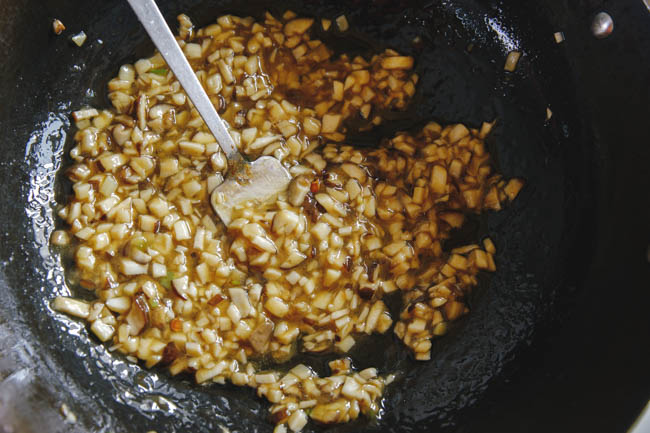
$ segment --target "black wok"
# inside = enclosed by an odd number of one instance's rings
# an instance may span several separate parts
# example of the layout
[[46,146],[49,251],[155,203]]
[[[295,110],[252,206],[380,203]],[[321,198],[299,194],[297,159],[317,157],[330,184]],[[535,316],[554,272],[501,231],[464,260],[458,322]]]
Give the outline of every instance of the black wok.
[[[385,372],[399,371],[398,380],[388,388],[381,419],[331,427],[326,431],[555,432],[619,432],[627,430],[650,397],[650,353],[648,346],[650,291],[650,186],[649,163],[650,13],[642,0],[583,0],[503,1],[499,0],[365,1],[244,2],[183,0],[159,2],[171,24],[178,13],[185,12],[200,26],[227,12],[259,16],[266,9],[279,14],[288,7],[303,15],[333,18],[345,12],[353,30],[347,35],[321,36],[336,49],[364,53],[386,45],[416,56],[421,80],[415,103],[406,115],[398,115],[377,134],[416,127],[429,119],[478,125],[484,120],[499,120],[489,146],[503,175],[524,177],[528,184],[510,208],[475,221],[463,236],[473,238],[489,234],[497,245],[497,273],[485,277],[471,300],[471,314],[435,343],[431,362],[414,362],[391,334],[365,342],[351,354],[358,366],[377,365]],[[84,105],[109,106],[104,86],[120,65],[154,50],[124,1],[0,0],[0,96],[1,202],[0,331],[4,360],[0,361],[0,431],[215,432],[222,426],[234,431],[272,431],[264,404],[251,390],[227,386],[196,387],[190,378],[172,378],[161,369],[145,370],[108,351],[77,322],[53,313],[48,304],[55,295],[71,290],[78,296],[90,296],[79,287],[66,288],[63,266],[70,260],[48,246],[48,237],[57,223],[54,212],[70,188],[56,173],[66,163],[73,133],[68,113]],[[606,39],[595,39],[590,30],[591,19],[603,9],[614,18],[614,32]],[[525,53],[515,73],[502,71],[506,53],[516,47]],[[73,45],[68,37],[83,29],[90,37],[82,48]],[[50,21],[56,16],[69,28],[64,35],[54,36]],[[78,418],[75,424],[65,423],[58,412],[63,404]],[[567,40],[556,44],[552,33],[562,30]],[[319,370],[326,364],[322,358],[308,358]],[[307,429],[324,430],[311,423]]]

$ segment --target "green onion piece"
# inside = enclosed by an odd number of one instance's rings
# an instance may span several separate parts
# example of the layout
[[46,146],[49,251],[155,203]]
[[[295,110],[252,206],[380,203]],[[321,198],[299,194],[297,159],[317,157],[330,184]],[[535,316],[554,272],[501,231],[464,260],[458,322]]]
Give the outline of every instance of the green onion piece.
[[166,276],[161,278],[160,279],[159,281],[162,286],[167,289],[171,289],[171,283],[175,276],[173,272],[168,272]]
[[157,299],[151,299],[150,302],[150,307],[152,308],[156,308],[160,305]]
[[166,76],[168,72],[168,69],[164,68],[156,68],[158,69],[153,69],[148,72],[161,76]]
[[234,279],[230,281],[231,285],[237,286],[241,284],[241,281],[238,279]]
[[146,250],[147,246],[147,240],[144,238],[136,238],[138,239],[134,239],[133,244],[135,247],[141,250]]

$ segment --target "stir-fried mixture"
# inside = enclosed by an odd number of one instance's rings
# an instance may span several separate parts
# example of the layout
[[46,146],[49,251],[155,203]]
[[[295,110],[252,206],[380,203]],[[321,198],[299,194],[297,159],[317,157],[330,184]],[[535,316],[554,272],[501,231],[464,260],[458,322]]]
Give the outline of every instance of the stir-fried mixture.
[[[59,296],[53,303],[55,309],[88,320],[92,333],[115,349],[150,366],[167,365],[172,375],[192,371],[198,383],[227,381],[252,387],[272,403],[270,411],[277,432],[302,430],[310,418],[323,423],[345,422],[378,411],[382,394],[392,375],[372,368],[356,371],[345,355],[363,334],[394,332],[420,361],[430,359],[431,338],[445,334],[448,324],[469,311],[465,301],[481,270],[495,271],[495,245],[488,239],[447,252],[442,242],[464,223],[466,215],[501,209],[504,203],[514,199],[524,183],[517,179],[506,181],[494,173],[483,141],[493,125],[485,122],[480,129],[430,123],[415,135],[401,133],[371,149],[346,145],[346,120],[361,121],[367,130],[382,122],[382,111],[404,109],[415,92],[418,76],[412,71],[414,60],[389,49],[370,58],[333,57],[331,49],[308,33],[315,20],[286,13],[280,21],[268,14],[263,21],[224,15],[214,24],[196,31],[187,17],[181,15],[178,41],[240,149],[249,159],[268,154],[282,161],[293,177],[289,187],[272,203],[251,203],[235,209],[231,224],[225,228],[211,209],[208,196],[227,174],[227,160],[159,54],[122,67],[108,85],[113,108],[100,111],[90,108],[73,113],[78,129],[71,155],[76,163],[67,169],[74,193],[58,214],[68,227],[53,233],[54,245],[72,245],[80,284],[98,295],[94,303]],[[286,373],[257,369],[259,358],[287,361],[297,352],[338,352],[344,357],[331,363],[331,376],[319,378],[308,366],[298,365]],[[382,297],[398,290],[404,300],[399,317],[391,317]]]

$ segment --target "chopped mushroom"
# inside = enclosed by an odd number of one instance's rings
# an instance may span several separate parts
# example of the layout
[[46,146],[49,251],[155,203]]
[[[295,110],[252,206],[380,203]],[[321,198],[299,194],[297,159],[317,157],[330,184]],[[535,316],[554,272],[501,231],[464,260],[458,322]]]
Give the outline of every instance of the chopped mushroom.
[[127,316],[126,317],[126,322],[130,327],[130,335],[139,335],[148,324],[149,322],[149,308],[144,295],[138,295],[134,300]]
[[[330,362],[331,373],[320,376],[302,363],[288,372],[260,371],[260,359],[285,363],[299,350],[310,353],[348,353],[360,334],[395,334],[420,362],[432,358],[432,339],[445,335],[453,322],[469,312],[467,296],[478,283],[479,273],[496,271],[494,242],[486,239],[449,249],[455,230],[465,225],[466,215],[501,210],[518,195],[525,183],[520,179],[505,179],[494,169],[485,141],[495,122],[476,125],[426,123],[419,131],[401,132],[371,148],[356,148],[345,143],[347,128],[361,120],[369,130],[384,122],[383,113],[405,110],[416,94],[419,77],[413,70],[415,59],[388,48],[369,57],[340,55],[310,34],[316,21],[288,11],[279,19],[267,13],[262,21],[225,15],[203,29],[194,29],[188,16],[180,15],[180,44],[243,155],[251,160],[263,155],[279,159],[293,177],[288,188],[269,203],[246,202],[234,209],[230,226],[224,227],[210,209],[207,198],[228,172],[228,162],[159,53],[121,66],[107,87],[112,109],[83,108],[73,114],[77,129],[70,156],[74,163],[63,171],[72,183],[72,193],[58,214],[64,227],[51,235],[53,245],[71,245],[82,286],[99,297],[93,304],[70,298],[55,298],[52,308],[86,320],[97,337],[133,361],[142,360],[147,367],[164,364],[173,375],[190,371],[198,383],[217,382],[251,387],[271,403],[270,412],[279,432],[303,429],[309,418],[326,423],[345,422],[378,413],[385,386],[395,378],[368,368],[359,372],[346,358]],[[388,310],[384,296],[398,292],[403,302],[397,314]],[[346,17],[335,20],[339,31],[349,30]],[[319,20],[325,30],[333,23]]]
[[74,43],[79,47],[81,47],[85,42],[87,38],[87,35],[82,31],[77,34],[73,36],[71,38]]
[[503,69],[509,72],[514,72],[517,66],[517,64],[521,56],[521,52],[517,51],[513,51],[509,52]]
[[174,361],[180,356],[180,352],[176,346],[176,344],[170,341],[163,350],[162,357],[160,362],[164,365],[169,365]]
[[65,29],[66,28],[62,22],[58,19],[54,19],[52,22],[52,25],[53,31],[56,35],[60,35]]
[[308,18],[298,18],[290,21],[285,24],[284,28],[284,32],[287,36],[298,35],[306,32],[310,28],[314,21],[314,19]]
[[268,347],[272,333],[274,329],[274,323],[270,320],[265,318],[255,329],[250,336],[249,341],[254,350],[259,353],[265,353]]
[[349,24],[347,19],[345,15],[340,15],[335,20],[338,27],[341,32],[346,32],[349,28]]
[[72,116],[75,121],[78,122],[82,120],[88,119],[99,115],[99,113],[96,109],[92,108],[88,108],[80,110],[79,110],[72,113]]
[[86,302],[72,298],[67,297],[57,296],[53,303],[53,308],[58,311],[77,317],[82,318],[87,318],[89,314],[90,310],[90,305]]

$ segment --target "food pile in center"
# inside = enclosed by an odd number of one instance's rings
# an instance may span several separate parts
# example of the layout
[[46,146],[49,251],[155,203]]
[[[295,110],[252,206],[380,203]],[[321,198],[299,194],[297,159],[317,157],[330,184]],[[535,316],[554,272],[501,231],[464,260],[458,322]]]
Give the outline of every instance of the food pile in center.
[[[346,145],[346,121],[361,121],[368,130],[383,121],[382,112],[404,109],[415,93],[419,76],[413,72],[414,59],[389,49],[368,59],[343,55],[335,59],[326,44],[310,38],[310,27],[331,25],[287,12],[280,21],[267,13],[263,21],[224,15],[213,24],[196,31],[187,17],[180,15],[179,43],[238,146],[249,159],[271,154],[285,165],[293,177],[288,190],[267,205],[253,203],[237,208],[227,229],[209,206],[209,195],[225,176],[228,162],[159,53],[122,67],[108,85],[113,109],[84,109],[73,113],[78,129],[71,155],[75,162],[67,171],[74,194],[59,213],[68,228],[53,232],[52,243],[73,246],[79,282],[98,296],[93,303],[60,296],[53,302],[56,309],[87,320],[93,333],[116,350],[143,361],[148,366],[167,365],[172,374],[191,371],[199,383],[212,381],[251,386],[272,403],[270,411],[277,431],[300,431],[310,418],[323,423],[347,422],[363,414],[377,413],[384,388],[393,379],[389,371],[382,375],[374,368],[357,371],[346,356],[330,363],[331,376],[319,377],[302,363],[284,374],[271,370],[258,371],[256,360],[268,358],[285,363],[298,351],[347,353],[363,334],[394,332],[420,361],[430,359],[431,338],[445,334],[449,323],[468,312],[465,297],[476,284],[478,271],[495,271],[495,245],[489,240],[444,252],[442,243],[472,214],[498,209],[515,198],[523,184],[520,179],[505,180],[493,171],[484,141],[493,124],[474,129],[458,124],[444,127],[432,121],[415,134],[400,133],[372,149]],[[398,290],[404,299],[400,316],[392,318],[382,298]]]

